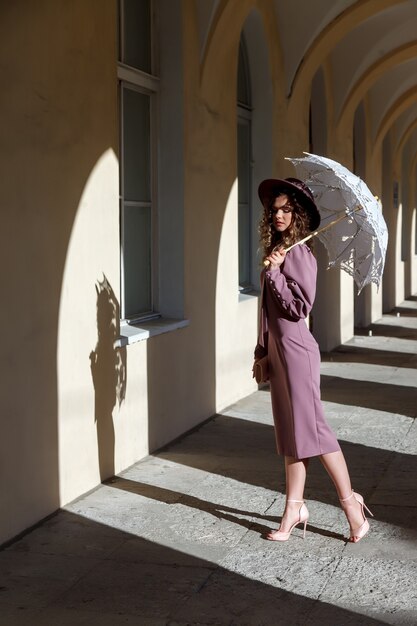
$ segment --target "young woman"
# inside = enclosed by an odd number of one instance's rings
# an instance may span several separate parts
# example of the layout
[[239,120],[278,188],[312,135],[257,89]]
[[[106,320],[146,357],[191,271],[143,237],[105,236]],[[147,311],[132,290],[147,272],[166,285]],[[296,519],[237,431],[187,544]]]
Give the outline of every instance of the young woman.
[[350,526],[350,541],[357,542],[370,530],[364,511],[365,506],[362,496],[353,491],[345,459],[335,436],[325,419],[320,398],[320,355],[318,345],[309,330],[305,320],[312,308],[315,296],[317,267],[315,258],[308,244],[295,245],[287,254],[285,249],[319,227],[320,216],[310,189],[300,180],[293,178],[283,180],[269,179],[262,182],[258,191],[264,210],[260,226],[261,243],[268,266],[262,273],[262,293],[260,333],[255,351],[255,362],[267,355],[273,415],[278,453],[285,457],[286,480],[286,504],[280,527],[266,536],[269,540],[286,541],[297,524],[304,523],[304,536],[309,515],[303,497],[309,458],[318,456],[334,483],[342,506]]

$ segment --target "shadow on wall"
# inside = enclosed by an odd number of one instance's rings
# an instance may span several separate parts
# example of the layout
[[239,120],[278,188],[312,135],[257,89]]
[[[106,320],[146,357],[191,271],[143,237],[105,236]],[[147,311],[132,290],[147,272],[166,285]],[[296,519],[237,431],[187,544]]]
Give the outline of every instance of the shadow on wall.
[[97,331],[98,337],[95,350],[90,353],[90,365],[95,394],[95,421],[97,429],[97,436],[100,477],[102,481],[115,473],[115,464],[114,460],[115,448],[115,436],[113,418],[113,410],[116,404],[121,405],[125,398],[126,391],[127,371],[126,348],[116,348],[115,343],[119,334],[120,307],[113,290],[105,275],[103,275],[103,280],[96,283],[97,300]]

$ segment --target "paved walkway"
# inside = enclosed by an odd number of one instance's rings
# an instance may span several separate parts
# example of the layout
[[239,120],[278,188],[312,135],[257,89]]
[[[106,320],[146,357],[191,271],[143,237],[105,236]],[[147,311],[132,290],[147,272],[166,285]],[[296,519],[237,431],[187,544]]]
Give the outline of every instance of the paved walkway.
[[372,326],[372,336],[358,336],[340,349],[322,357],[322,393],[326,411],[346,454],[355,489],[363,494],[375,515],[369,535],[356,546],[343,541],[348,528],[329,480],[317,459],[311,463],[306,492],[311,519],[304,542],[299,531],[285,544],[267,542],[262,535],[276,525],[284,504],[283,462],[275,455],[269,393],[261,390],[237,403],[196,431],[156,455],[150,457],[73,504],[0,553],[0,622],[2,626],[48,626],[191,625],[195,624],[234,625],[336,625],[417,624],[417,413],[417,298],[413,298]]

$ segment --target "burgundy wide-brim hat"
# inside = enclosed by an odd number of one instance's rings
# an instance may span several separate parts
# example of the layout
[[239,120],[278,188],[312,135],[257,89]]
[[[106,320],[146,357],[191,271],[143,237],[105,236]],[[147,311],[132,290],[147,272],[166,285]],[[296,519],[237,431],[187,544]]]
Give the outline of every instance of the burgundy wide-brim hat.
[[284,179],[267,179],[261,182],[258,189],[258,195],[264,207],[268,206],[270,202],[280,194],[288,192],[294,193],[298,202],[307,210],[310,216],[310,230],[313,231],[317,229],[321,220],[320,214],[314,200],[314,196],[308,186],[300,180],[296,178],[288,178]]

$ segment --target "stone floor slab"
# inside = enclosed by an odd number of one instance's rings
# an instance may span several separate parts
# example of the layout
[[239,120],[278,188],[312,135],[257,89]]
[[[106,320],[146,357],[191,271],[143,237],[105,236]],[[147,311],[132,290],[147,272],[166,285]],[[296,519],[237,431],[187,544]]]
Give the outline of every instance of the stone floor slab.
[[353,609],[374,618],[385,614],[389,615],[402,610],[406,607],[408,611],[417,613],[417,591],[415,583],[417,575],[417,562],[375,558],[371,559],[367,558],[354,558],[347,556],[341,559],[336,571],[323,592],[320,599],[348,610]]
[[68,610],[88,610],[94,613],[112,613],[134,615],[149,619],[167,619],[186,595],[195,593],[211,574],[210,568],[182,567],[136,563],[118,563],[107,561],[96,568],[49,605],[56,609],[61,608]]

